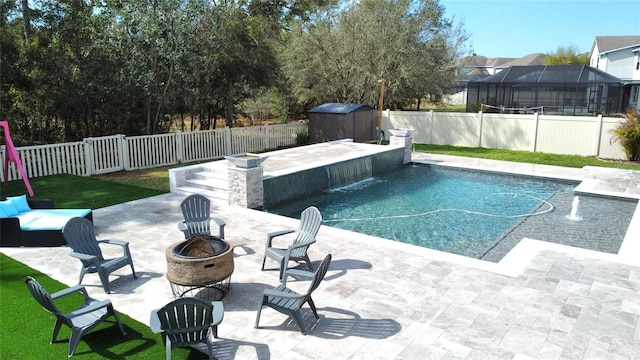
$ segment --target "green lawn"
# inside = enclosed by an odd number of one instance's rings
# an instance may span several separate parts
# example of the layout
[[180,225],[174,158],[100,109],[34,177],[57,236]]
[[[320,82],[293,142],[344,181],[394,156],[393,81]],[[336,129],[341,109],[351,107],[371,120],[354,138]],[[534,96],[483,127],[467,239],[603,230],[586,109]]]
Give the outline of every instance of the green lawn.
[[[29,180],[36,199],[52,199],[57,208],[87,208],[96,209],[134,200],[157,195],[168,192],[168,173],[165,179],[167,191],[158,190],[153,188],[149,188],[144,185],[138,186],[103,180],[97,177],[85,177],[65,174],[33,178]],[[27,194],[26,185],[20,180],[8,182],[8,187],[2,186],[1,190],[2,196],[9,196]],[[135,178],[135,174],[131,174],[130,178]]]
[[[27,275],[33,276],[51,293],[64,289],[65,285],[3,254],[0,254],[0,335],[0,359],[63,359],[67,357],[70,329],[63,325],[56,343],[49,344],[54,323],[56,318],[44,310],[29,293],[24,281]],[[124,314],[120,314],[127,336],[123,338],[112,317],[84,336],[77,347],[74,359],[97,359],[101,358],[116,359],[164,359],[164,348],[160,336],[151,332],[147,326],[130,318]],[[83,298],[71,296],[67,299],[62,299],[57,304],[61,309],[68,310],[81,303]],[[174,353],[174,359],[187,359],[192,351],[176,349]]]
[[435,145],[415,144],[414,151],[419,152],[443,154],[459,156],[490,159],[538,164],[554,165],[559,166],[578,168],[586,166],[596,166],[640,170],[640,163],[635,163],[616,161],[608,161],[599,159],[595,157],[588,157],[573,155],[560,155],[535,152],[506,150],[483,148],[459,147],[444,145]]

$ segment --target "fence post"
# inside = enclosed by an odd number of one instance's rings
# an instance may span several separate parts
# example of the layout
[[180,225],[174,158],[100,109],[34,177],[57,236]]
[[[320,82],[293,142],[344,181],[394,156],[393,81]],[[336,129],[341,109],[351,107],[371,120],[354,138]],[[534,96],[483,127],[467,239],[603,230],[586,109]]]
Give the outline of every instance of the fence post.
[[478,112],[480,124],[479,129],[479,138],[478,147],[482,147],[483,129],[483,112],[481,111]]
[[175,141],[177,162],[180,163],[182,162],[184,157],[183,148],[184,141],[183,137],[183,133],[180,129],[175,132]]
[[536,152],[537,150],[538,133],[539,127],[539,114],[540,113],[536,112],[534,114],[534,119],[535,125],[534,132],[533,147],[532,152]]
[[227,126],[225,126],[225,138],[226,154],[224,155],[229,155],[233,154],[232,137],[231,129]]
[[270,137],[269,125],[264,125],[264,130],[263,130],[265,137],[265,147],[266,149],[270,149]]
[[95,171],[95,167],[93,159],[94,157],[93,155],[94,151],[92,138],[83,138],[84,147],[85,163],[84,176],[94,175]]
[[596,147],[595,152],[595,153],[598,158],[600,155],[602,136],[603,122],[603,118],[602,114],[598,114],[598,134]]
[[124,170],[131,170],[131,163],[130,158],[131,160],[130,148],[127,140],[125,134],[120,134],[117,138],[117,143],[120,163],[123,165]]
[[4,162],[6,161],[5,150],[5,145],[0,145],[0,179],[4,182],[6,178],[6,181],[10,181],[9,180],[8,174],[4,174]]
[[382,124],[382,129],[386,129],[393,128],[393,126],[391,122],[390,113],[390,109],[387,109],[383,111]]
[[430,126],[428,138],[428,144],[433,144],[433,129],[435,121],[435,112],[432,110],[429,111],[430,115]]

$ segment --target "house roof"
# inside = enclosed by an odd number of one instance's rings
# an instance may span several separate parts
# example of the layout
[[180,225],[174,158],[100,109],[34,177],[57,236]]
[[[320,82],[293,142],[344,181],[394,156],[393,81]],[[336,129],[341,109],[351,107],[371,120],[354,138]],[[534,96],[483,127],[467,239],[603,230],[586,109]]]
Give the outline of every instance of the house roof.
[[459,61],[459,66],[464,67],[474,67],[476,68],[481,67],[485,67],[485,68],[498,66],[505,63],[516,60],[515,58],[488,58],[484,56],[469,56],[464,58]]
[[525,66],[540,65],[544,65],[546,58],[546,54],[540,53],[533,53],[523,57],[510,61],[499,66],[502,68],[513,66]]
[[577,83],[621,83],[621,80],[600,70],[584,65],[537,65],[535,66],[513,66],[496,74],[477,81],[470,81],[477,83]]
[[596,36],[595,39],[594,44],[592,48],[592,53],[596,46],[600,53],[605,53],[625,48],[636,46],[640,46],[640,35],[632,35],[630,36]]
[[325,103],[308,110],[308,113],[324,113],[345,114],[357,111],[370,110],[375,109],[367,105],[359,104],[335,103]]

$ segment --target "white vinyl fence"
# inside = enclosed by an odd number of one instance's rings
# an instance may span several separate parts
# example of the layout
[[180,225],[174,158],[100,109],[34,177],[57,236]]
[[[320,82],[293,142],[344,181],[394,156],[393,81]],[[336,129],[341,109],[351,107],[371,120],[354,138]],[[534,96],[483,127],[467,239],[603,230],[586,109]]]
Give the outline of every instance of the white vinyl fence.
[[621,118],[595,116],[589,117],[525,114],[461,113],[398,111],[384,111],[382,129],[414,129],[413,142],[421,144],[449,145],[469,147],[478,147],[585,156],[596,156],[609,159],[627,159],[620,144],[610,132],[621,122]]
[[[123,135],[116,135],[84,139],[78,142],[48,145],[21,147],[15,148],[29,178],[65,173],[84,176],[127,170],[132,170],[172,165],[197,161],[218,159],[228,155],[245,152],[254,152],[296,144],[297,133],[307,133],[307,126],[304,122],[293,124],[271,125],[237,128],[230,128],[191,132],[181,132],[153,135],[128,137]],[[8,181],[22,179],[15,163],[9,163]],[[0,148],[0,174],[4,182],[5,145]]]

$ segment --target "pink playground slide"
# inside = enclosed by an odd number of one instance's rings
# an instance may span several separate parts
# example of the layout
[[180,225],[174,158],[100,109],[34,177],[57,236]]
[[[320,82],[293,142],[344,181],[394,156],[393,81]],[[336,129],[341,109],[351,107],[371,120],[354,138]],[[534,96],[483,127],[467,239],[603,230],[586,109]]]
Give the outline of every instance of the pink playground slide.
[[4,187],[8,186],[8,177],[9,163],[14,162],[18,168],[27,189],[29,195],[34,197],[34,193],[29,182],[29,180],[11,139],[8,123],[5,119],[4,121],[0,121],[0,127],[2,127],[4,131],[5,143],[5,151],[4,174]]

